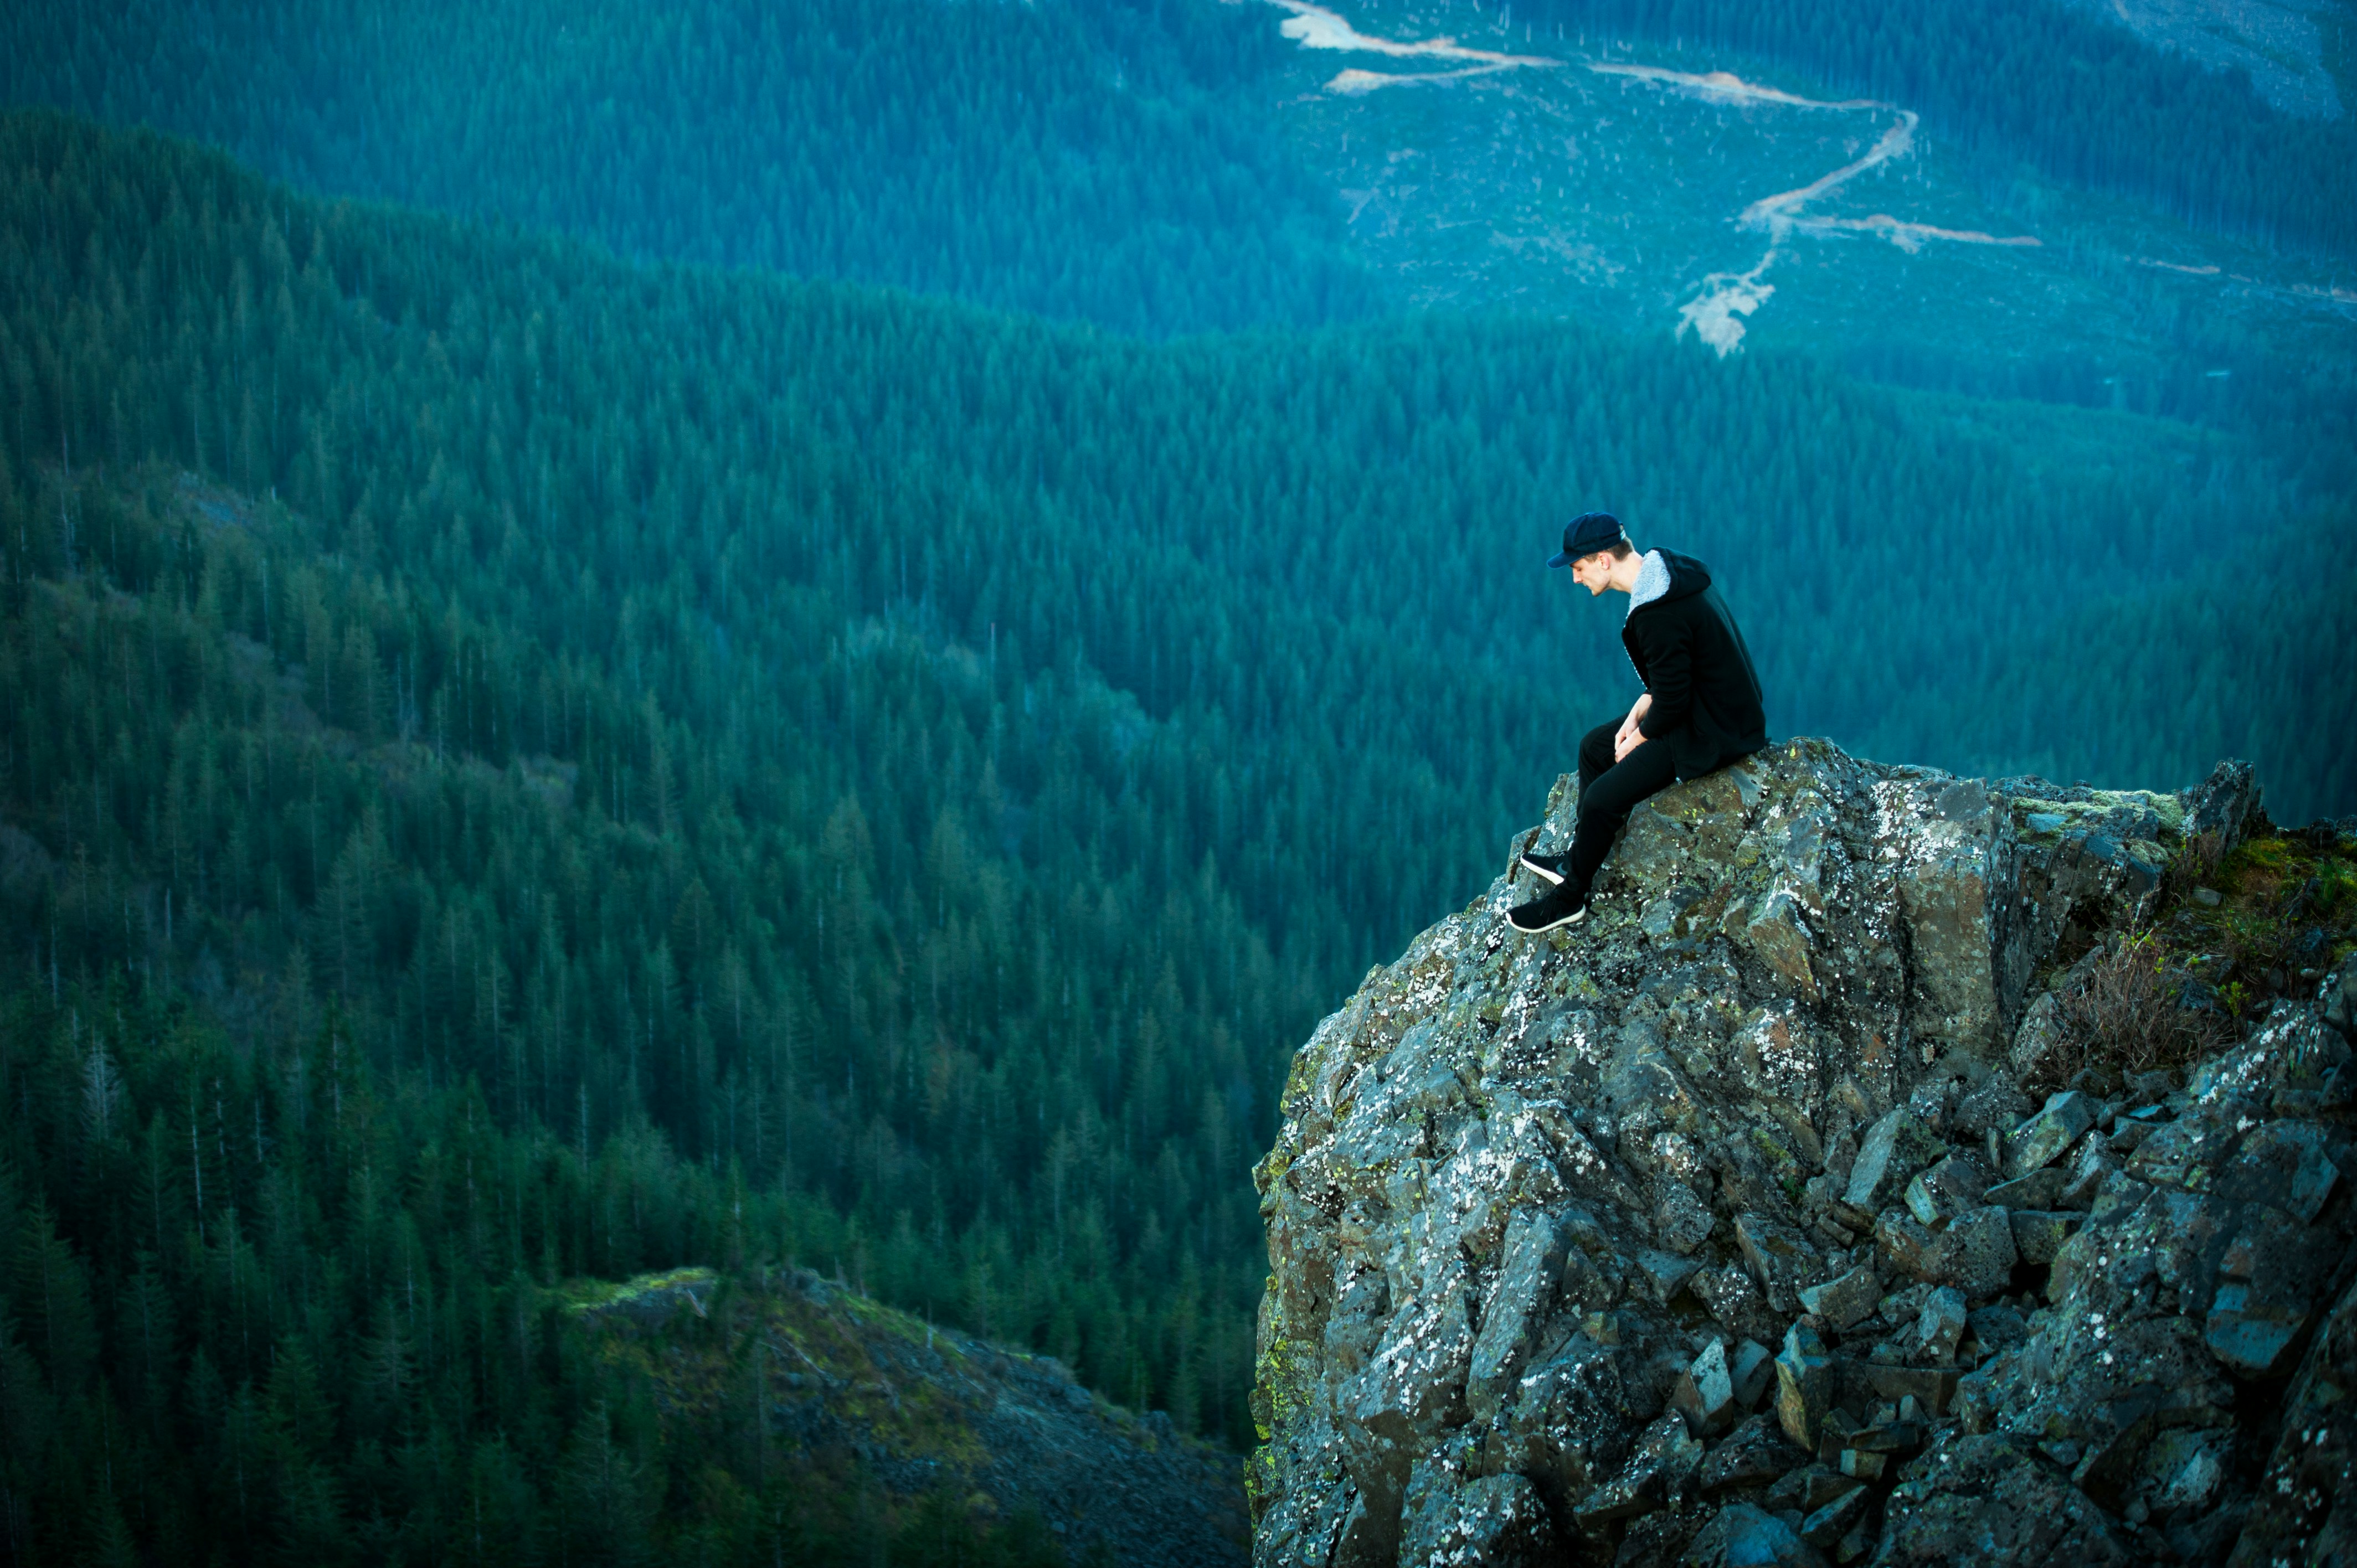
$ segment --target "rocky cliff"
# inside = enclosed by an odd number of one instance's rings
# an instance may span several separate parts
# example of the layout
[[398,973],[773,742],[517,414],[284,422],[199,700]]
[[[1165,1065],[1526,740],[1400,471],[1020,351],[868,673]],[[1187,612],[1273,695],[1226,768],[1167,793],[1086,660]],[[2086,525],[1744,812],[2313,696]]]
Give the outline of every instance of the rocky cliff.
[[[1823,742],[1797,741],[1663,794],[1633,815],[1584,926],[1525,939],[1502,918],[1534,886],[1511,873],[1369,978],[1297,1056],[1276,1144],[1256,1170],[1271,1250],[1254,1410],[1265,1436],[1249,1468],[1258,1564],[1852,1563],[2322,1561],[2357,1524],[2339,1513],[2357,1449],[2357,1067],[2347,1066],[2357,842],[2329,824],[2287,836],[2266,824],[2248,768],[2225,764],[2199,789],[2169,795],[1966,779],[1856,760]],[[1574,801],[1567,779],[1516,849],[1567,842]]]

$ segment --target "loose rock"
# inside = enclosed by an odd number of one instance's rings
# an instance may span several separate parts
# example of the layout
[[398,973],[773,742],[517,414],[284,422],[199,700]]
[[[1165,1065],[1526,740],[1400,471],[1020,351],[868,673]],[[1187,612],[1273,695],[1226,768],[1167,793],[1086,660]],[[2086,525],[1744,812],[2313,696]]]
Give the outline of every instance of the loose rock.
[[1965,1435],[1936,1445],[1907,1467],[1890,1499],[1877,1563],[1895,1568],[1951,1568],[1965,1563],[2000,1568],[2060,1568],[2062,1564],[2124,1565],[2138,1560],[2122,1529],[2102,1509],[2040,1458],[2005,1437]]
[[2018,1209],[2010,1212],[2013,1244],[2021,1261],[2035,1265],[2051,1264],[2064,1240],[2079,1227],[2084,1217],[2078,1212]]
[[1748,1418],[1705,1457],[1697,1481],[1705,1493],[1717,1493],[1740,1487],[1766,1486],[1807,1461],[1807,1455],[1786,1439],[1778,1423],[1763,1413]]
[[1540,1568],[1559,1561],[1552,1520],[1534,1486],[1521,1475],[1510,1473],[1472,1479],[1456,1487],[1430,1487],[1409,1513],[1398,1552],[1401,1562],[1433,1564],[1483,1564],[1490,1568]]
[[1911,1176],[1947,1154],[1946,1144],[1908,1111],[1899,1109],[1879,1119],[1867,1131],[1844,1196],[1845,1201],[1863,1210],[1876,1213],[1898,1201]]
[[2050,1209],[2056,1206],[2068,1181],[2068,1172],[2046,1167],[2027,1174],[2018,1179],[1996,1184],[1986,1188],[1983,1197],[1986,1204],[2018,1209]]
[[1753,1505],[1738,1503],[1725,1509],[1694,1538],[1684,1562],[1692,1568],[1823,1568],[1827,1561],[1818,1550],[1805,1542],[1789,1524]]
[[1834,1390],[1833,1359],[1816,1332],[1797,1322],[1788,1332],[1782,1350],[1775,1362],[1778,1380],[1777,1409],[1780,1421],[1789,1439],[1806,1451],[1815,1449],[1819,1427],[1831,1406]]
[[1904,1190],[1905,1206],[1917,1221],[1931,1230],[1943,1228],[1960,1213],[1985,1206],[1988,1184],[1977,1163],[1964,1155],[1950,1154],[1914,1176]]
[[1696,1437],[1715,1437],[1731,1427],[1740,1411],[1723,1342],[1713,1340],[1682,1374],[1671,1396],[1671,1406],[1685,1418],[1690,1432]]
[[1933,1262],[1936,1276],[1959,1289],[1969,1300],[1996,1295],[2008,1284],[2018,1256],[2007,1210],[1986,1206],[1958,1217],[1941,1236]]
[[1873,1313],[1881,1294],[1881,1283],[1870,1266],[1860,1265],[1828,1282],[1804,1288],[1798,1294],[1803,1311],[1824,1317],[1835,1328],[1846,1328]]
[[2040,1112],[2024,1122],[2005,1139],[2003,1147],[2005,1176],[2015,1180],[2050,1163],[2095,1123],[2096,1105],[2086,1094],[2072,1090],[2051,1095]]
[[1951,1287],[1932,1292],[1921,1312],[1916,1329],[1923,1359],[1941,1364],[1952,1364],[1969,1324],[1964,1297],[1960,1292]]

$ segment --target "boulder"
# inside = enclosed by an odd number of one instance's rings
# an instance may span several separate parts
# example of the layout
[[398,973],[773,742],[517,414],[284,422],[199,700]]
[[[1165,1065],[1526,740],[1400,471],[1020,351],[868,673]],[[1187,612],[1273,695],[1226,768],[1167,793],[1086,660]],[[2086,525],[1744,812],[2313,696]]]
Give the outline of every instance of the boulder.
[[1907,1466],[1887,1506],[1884,1530],[1876,1560],[1878,1568],[1953,1568],[1967,1563],[1980,1568],[2058,1568],[2061,1565],[2124,1565],[2147,1560],[2111,1517],[2028,1445],[2005,1436],[1956,1434],[1936,1444]]
[[1873,1313],[1882,1294],[1880,1282],[1871,1266],[1860,1265],[1834,1279],[1798,1292],[1803,1311],[1823,1317],[1835,1328],[1846,1328]]
[[2056,1057],[2068,1043],[2071,1030],[2056,991],[2049,991],[2035,997],[2029,1004],[2007,1049],[2007,1063],[2014,1076],[2024,1079],[2045,1073],[2049,1060]]
[[2338,1031],[2352,1044],[2357,1044],[2357,954],[2352,954],[2320,986],[2319,995],[2322,1022]]
[[1561,1561],[1550,1516],[1534,1485],[1519,1474],[1508,1473],[1465,1481],[1460,1485],[1433,1485],[1415,1496],[1405,1520],[1398,1553],[1401,1563],[1485,1564],[1489,1568],[1544,1568]]
[[1724,1343],[1714,1339],[1680,1376],[1670,1398],[1671,1406],[1685,1419],[1691,1434],[1706,1439],[1718,1435],[1733,1426],[1740,1411]]
[[1512,1217],[1506,1230],[1501,1264],[1482,1310],[1480,1328],[1471,1344],[1468,1367],[1468,1396],[1476,1413],[1494,1412],[1501,1393],[1520,1372],[1532,1350],[1535,1336],[1553,1304],[1570,1244],[1568,1226],[1558,1217],[1522,1210]]
[[1646,1514],[1674,1504],[1701,1464],[1705,1447],[1688,1433],[1682,1418],[1674,1413],[1662,1416],[1646,1429],[1617,1476],[1589,1494],[1576,1510],[1575,1518],[1582,1530],[1593,1531],[1605,1525]]
[[1697,1482],[1706,1495],[1736,1488],[1765,1486],[1806,1462],[1809,1455],[1789,1441],[1775,1420],[1764,1413],[1747,1418],[1705,1457]]
[[1768,1214],[1747,1213],[1738,1215],[1733,1228],[1743,1260],[1770,1307],[1788,1316],[1800,1310],[1798,1301],[1799,1282],[1812,1272],[1818,1254],[1796,1227],[1780,1222]]
[[2091,1131],[2057,1163],[2067,1173],[2064,1186],[2055,1203],[2058,1208],[2088,1210],[2120,1166],[2106,1138],[2098,1131]]
[[1460,1273],[1445,1277],[1437,1286],[1415,1295],[1390,1319],[1376,1350],[1364,1368],[1348,1385],[1349,1409],[1360,1428],[1392,1434],[1449,1419],[1462,1409],[1473,1341],[1469,1283]]
[[2288,1211],[2302,1226],[2314,1220],[2337,1187],[2340,1171],[2331,1156],[2332,1136],[2324,1127],[2309,1121],[2271,1122],[2249,1131],[2230,1160],[2218,1169],[2212,1189],[2224,1198],[2268,1205]]
[[1812,1461],[1781,1477],[1760,1498],[1761,1505],[1770,1511],[1795,1521],[1854,1490],[1855,1483],[1832,1466]]
[[2007,1134],[2003,1144],[2004,1175],[2011,1180],[2050,1165],[2096,1122],[2097,1105],[2088,1095],[2072,1090],[2050,1095],[2043,1108]]
[[1890,1365],[1846,1359],[1839,1363],[1839,1384],[1851,1402],[1863,1404],[1877,1402],[1895,1403],[1910,1398],[1923,1409],[1936,1415],[1945,1413],[1953,1402],[1961,1378],[1954,1368]]
[[1866,1524],[1877,1498],[1872,1489],[1862,1484],[1853,1484],[1804,1518],[1797,1531],[1804,1541],[1821,1549],[1835,1549],[1853,1532]]
[[2016,972],[2007,923],[2011,912],[2005,837],[2008,816],[1978,779],[1926,779],[1910,794],[1921,825],[1907,871],[1895,888],[1915,971],[1915,993],[1905,1024],[1915,1038],[1983,1058],[1995,1054],[2026,975]]
[[1581,1334],[1561,1353],[1523,1375],[1514,1400],[1498,1421],[1500,1457],[1508,1466],[1532,1479],[1558,1510],[1568,1507],[1617,1468],[1624,1458],[1636,1420],[1615,1357],[1605,1348]]
[[2014,1209],[2051,1209],[2059,1202],[2069,1177],[2067,1172],[2048,1166],[2029,1172],[2017,1179],[2002,1182],[1987,1187],[1983,1196],[1983,1203]]
[[2205,781],[2193,791],[2188,809],[2185,831],[2189,835],[2209,833],[2217,837],[2220,854],[2232,850],[2240,843],[2260,809],[2261,792],[2253,766],[2242,760],[2229,760],[2219,763]]
[[1731,1262],[1719,1268],[1700,1270],[1688,1281],[1688,1291],[1730,1335],[1748,1339],[1781,1338],[1782,1320],[1770,1309],[1765,1296],[1743,1263]]
[[1730,1358],[1730,1373],[1738,1403],[1746,1410],[1755,1409],[1775,1381],[1774,1353],[1760,1343],[1748,1338],[1739,1342]]
[[1907,1110],[1896,1110],[1880,1118],[1868,1128],[1844,1194],[1845,1202],[1866,1212],[1876,1213],[1898,1202],[1910,1176],[1947,1154],[1946,1144]]
[[1652,1216],[1655,1238],[1669,1251],[1682,1256],[1691,1255],[1710,1236],[1717,1223],[1716,1218],[1693,1188],[1682,1181],[1666,1180],[1658,1184],[1659,1193]]
[[1988,1183],[1978,1164],[1967,1156],[1950,1154],[1913,1176],[1904,1190],[1904,1204],[1911,1215],[1928,1230],[1940,1230],[1962,1212],[1985,1206]]
[[1638,1249],[1633,1261],[1634,1266],[1626,1273],[1627,1282],[1648,1300],[1659,1305],[1667,1305],[1702,1268],[1701,1261],[1688,1256],[1651,1248]]
[[2028,1319],[2017,1307],[2000,1304],[1972,1309],[1968,1314],[1967,1331],[1986,1351],[1996,1352],[2014,1348],[2025,1341],[2029,1332]]
[[[2282,1401],[2278,1431],[2255,1493],[2255,1502],[2232,1561],[2238,1568],[2257,1568],[2281,1562],[2315,1563],[2348,1560],[2348,1543],[2357,1540],[2357,1283],[2351,1284],[2330,1306]],[[2183,1477],[2188,1488],[2215,1490],[2218,1483],[2201,1473]]]
[[1979,1144],[1988,1133],[2009,1131],[2037,1108],[2007,1072],[1991,1072],[1960,1097],[1951,1118],[1951,1133]]
[[1804,1450],[1815,1450],[1819,1426],[1831,1406],[1834,1391],[1833,1357],[1814,1330],[1796,1322],[1788,1332],[1781,1352],[1776,1359],[1778,1417],[1788,1438]]
[[2033,1265],[2049,1265],[2054,1261],[2063,1243],[2085,1219],[2078,1212],[2044,1210],[2017,1209],[2009,1211],[2013,1245],[2021,1261]]
[[2221,1364],[2243,1378],[2269,1379],[2286,1369],[2290,1350],[2309,1319],[2305,1305],[2268,1302],[2245,1283],[2229,1282],[2219,1286],[2204,1324],[2203,1343]]
[[1943,1365],[1952,1364],[1969,1325],[1965,1298],[1956,1288],[1943,1288],[1932,1292],[1921,1309],[1915,1327],[1922,1358]]
[[1739,939],[1784,985],[1813,1001],[1818,997],[1817,984],[1811,959],[1811,941],[1799,902],[1785,889],[1776,888],[1761,895],[1735,929]]
[[1883,1273],[1928,1281],[1938,1277],[1942,1242],[1906,1211],[1895,1208],[1883,1212],[1877,1223],[1874,1236],[1876,1259]]
[[1780,1518],[1747,1502],[1727,1506],[1695,1536],[1683,1561],[1691,1568],[1825,1568],[1827,1559]]

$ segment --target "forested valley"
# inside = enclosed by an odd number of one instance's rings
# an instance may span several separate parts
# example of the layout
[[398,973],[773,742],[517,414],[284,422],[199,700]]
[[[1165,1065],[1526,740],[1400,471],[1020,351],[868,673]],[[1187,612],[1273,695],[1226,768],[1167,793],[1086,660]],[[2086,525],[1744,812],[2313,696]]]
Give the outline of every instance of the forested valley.
[[[44,105],[207,140],[299,187],[570,231],[630,253],[882,282],[1156,335],[1268,323],[1304,325],[1359,318],[1399,304],[1405,292],[1351,255],[1341,204],[1274,134],[1259,93],[1292,51],[1273,5],[1140,0],[1024,5],[823,0],[780,7],[719,0],[677,10],[541,0],[357,9],[309,0],[90,0],[16,8],[0,20],[0,103]],[[1929,134],[1969,145],[1997,187],[2025,166],[2068,184],[2142,198],[2193,225],[2345,257],[2357,246],[2357,118],[2306,121],[2270,109],[2247,81],[2148,46],[2106,16],[2052,0],[1839,0],[1819,5],[1751,0],[1449,0],[1407,27],[1497,48],[1546,31],[1601,53],[1651,42],[1726,50],[1922,112]],[[2346,57],[2349,22],[2320,11],[2328,49]]]
[[[1540,567],[1568,512],[1598,503],[1719,571],[1769,685],[1770,726],[1912,762],[2169,788],[2247,754],[2285,818],[2352,811],[2352,424],[2345,384],[2284,375],[2219,428],[2081,410],[1986,411],[1864,386],[1801,358],[1708,353],[1556,320],[1432,316],[1359,321],[1351,267],[1284,212],[1135,252],[1167,324],[1325,323],[1162,340],[1005,314],[995,304],[1124,322],[1087,280],[998,266],[980,305],[694,263],[768,260],[562,210],[527,214],[646,253],[295,190],[188,143],[21,111],[0,120],[0,1525],[17,1561],[1035,1561],[1057,1554],[1020,1528],[942,1531],[755,1467],[741,1443],[663,1444],[656,1389],[583,1355],[564,1320],[566,1283],[676,1266],[813,1267],[910,1311],[1063,1359],[1106,1395],[1241,1446],[1263,1252],[1250,1177],[1289,1052],[1372,962],[1484,885],[1589,725],[1635,695],[1609,613]],[[1270,231],[1309,247],[1266,294],[1241,261]]]

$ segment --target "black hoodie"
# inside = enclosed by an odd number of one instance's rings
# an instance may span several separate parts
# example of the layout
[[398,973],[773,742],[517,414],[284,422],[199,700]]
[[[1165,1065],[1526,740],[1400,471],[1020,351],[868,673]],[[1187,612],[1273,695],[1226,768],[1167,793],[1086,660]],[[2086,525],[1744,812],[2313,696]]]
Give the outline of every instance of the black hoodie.
[[1622,638],[1634,669],[1653,700],[1639,728],[1649,742],[1670,745],[1679,779],[1695,779],[1767,746],[1761,690],[1743,638],[1703,562],[1674,553],[1660,551],[1670,581],[1665,593],[1632,607],[1624,623]]

